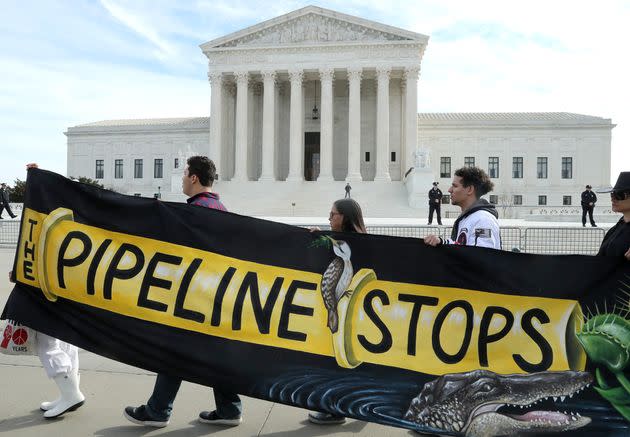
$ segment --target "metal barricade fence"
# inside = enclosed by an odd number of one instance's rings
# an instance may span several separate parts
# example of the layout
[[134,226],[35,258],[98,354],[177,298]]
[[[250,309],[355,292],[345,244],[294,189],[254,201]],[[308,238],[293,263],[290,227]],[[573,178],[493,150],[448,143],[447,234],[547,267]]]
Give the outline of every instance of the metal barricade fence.
[[[605,234],[605,230],[600,228],[562,228],[558,227],[538,228],[504,227],[500,228],[502,250],[512,251],[516,249],[520,252],[542,254],[572,254],[595,255],[597,252]],[[403,237],[422,238],[431,234],[438,235],[443,238],[450,238],[452,227],[448,226],[425,226],[374,225],[366,227],[368,233],[373,234]],[[329,226],[318,226],[323,230],[330,230]]]
[[[604,229],[598,228],[530,227],[526,228],[516,227],[501,227],[501,241],[503,250],[512,250],[516,248],[522,252],[541,254],[573,254],[596,255],[605,234]],[[367,227],[368,233],[382,235],[417,238],[422,238],[428,235],[433,234],[446,238],[450,237],[452,226],[426,226],[375,225]],[[0,220],[0,245],[16,246],[18,240],[20,222],[16,220]],[[328,226],[317,225],[323,230],[330,230]],[[306,224],[300,225],[304,227],[310,227]]]
[[595,255],[597,252],[605,234],[604,229],[598,228],[583,228],[579,227],[569,228],[554,228],[524,228],[525,251],[529,253],[548,254],[572,254]]
[[[443,238],[449,238],[451,235],[452,227],[448,226],[398,226],[393,225],[389,226],[367,226],[368,233],[393,236],[409,237],[416,238],[421,238],[431,234],[438,235]],[[503,250],[513,250],[515,247],[524,252],[523,247],[522,229],[517,227],[501,227],[501,242]]]
[[0,245],[16,245],[18,240],[19,233],[20,221],[16,220],[0,219]]
[[516,227],[500,227],[501,245],[502,250],[510,251],[516,249],[522,252],[527,252],[524,248],[522,234],[522,228]]
[[428,226],[406,226],[384,225],[377,226],[366,226],[366,229],[369,234],[385,235],[392,236],[418,238],[422,238],[428,235],[433,234],[443,236],[444,231],[444,227]]

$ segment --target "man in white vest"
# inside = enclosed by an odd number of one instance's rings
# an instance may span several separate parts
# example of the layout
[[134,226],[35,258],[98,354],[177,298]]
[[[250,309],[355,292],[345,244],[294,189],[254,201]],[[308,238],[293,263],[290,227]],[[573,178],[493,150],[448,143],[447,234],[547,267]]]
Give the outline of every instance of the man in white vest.
[[451,203],[460,207],[462,212],[453,226],[450,238],[444,239],[436,235],[429,235],[424,238],[424,243],[430,246],[447,245],[452,244],[485,247],[501,250],[500,233],[498,221],[498,214],[494,206],[480,197],[491,191],[494,186],[488,175],[482,169],[475,167],[462,167],[455,172],[451,186],[448,191],[451,196]]

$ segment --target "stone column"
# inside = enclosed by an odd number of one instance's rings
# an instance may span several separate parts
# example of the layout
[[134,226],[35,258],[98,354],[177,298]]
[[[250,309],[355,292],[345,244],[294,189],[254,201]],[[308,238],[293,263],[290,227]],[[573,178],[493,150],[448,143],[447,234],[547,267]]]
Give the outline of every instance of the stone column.
[[262,139],[262,170],[259,180],[264,181],[275,180],[274,174],[275,150],[275,87],[276,71],[262,71],[264,91],[263,89],[263,116]]
[[[223,103],[222,99],[223,93],[223,77],[221,72],[210,72],[208,76],[211,86],[210,136],[209,158],[212,159],[216,167],[216,173],[221,177],[225,177],[222,167],[222,151],[223,147],[222,140],[222,121]],[[186,163],[180,163],[181,166],[185,167]]]
[[361,120],[361,94],[360,90],[361,86],[362,68],[348,68],[349,92],[349,103],[348,107],[349,111],[348,120],[348,169],[346,181],[350,182],[362,180],[360,169]]
[[[413,162],[412,157],[417,148],[418,125],[417,102],[417,83],[419,75],[419,67],[405,68],[404,77],[406,83],[405,90],[405,110],[404,114],[405,138],[405,142],[403,152],[403,158],[408,163]],[[406,169],[401,170],[406,171]]]
[[303,97],[302,88],[303,70],[290,70],[289,75],[291,85],[290,108],[290,135],[289,133],[290,142],[289,171],[287,181],[304,181],[303,160],[303,122],[302,118],[303,110]]
[[248,180],[247,170],[248,132],[248,84],[249,76],[248,72],[235,72],[237,86],[236,105],[235,148],[235,170],[232,180],[237,181],[244,181]]
[[333,91],[334,69],[330,68],[320,69],[321,93],[321,114],[320,137],[320,173],[317,181],[333,181],[332,171],[333,151]]
[[391,67],[377,67],[376,71],[378,84],[377,97],[377,123],[376,168],[375,181],[390,181],[389,168],[389,82]]

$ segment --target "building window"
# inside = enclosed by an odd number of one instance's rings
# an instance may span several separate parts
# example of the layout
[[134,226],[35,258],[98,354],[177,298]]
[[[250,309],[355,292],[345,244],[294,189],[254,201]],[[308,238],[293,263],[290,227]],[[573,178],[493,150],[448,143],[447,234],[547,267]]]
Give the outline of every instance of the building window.
[[365,152],[365,160],[366,162],[370,162],[370,152]]
[[546,179],[548,174],[548,158],[546,157],[538,157],[537,160],[537,178],[540,179]]
[[451,158],[449,157],[441,157],[440,160],[440,177],[443,178],[450,178],[451,176]]
[[547,205],[547,196],[545,195],[539,195],[538,198],[538,205]]
[[567,195],[563,196],[563,205],[566,206],[570,206],[572,203],[572,197],[570,195]]
[[561,175],[562,179],[572,179],[572,157],[562,157],[562,173]]
[[159,158],[161,159],[154,159],[154,178],[163,178],[163,159]]
[[523,178],[523,157],[513,157],[513,178],[518,179]]
[[96,160],[95,173],[95,178],[98,179],[103,179],[104,177],[104,160],[100,159]]
[[391,162],[395,162],[396,160],[396,152],[391,152]]
[[495,205],[498,204],[498,195],[489,195],[489,201],[490,203]]
[[474,167],[475,165],[475,157],[465,157],[464,160],[464,166],[467,167]]
[[178,158],[174,158],[174,168],[177,169],[179,168],[179,160]]
[[134,178],[142,178],[143,176],[143,160],[141,159],[135,159],[134,162]]
[[443,195],[442,198],[442,203],[445,204],[450,204],[451,198],[450,200],[450,195]]
[[516,205],[522,205],[522,195],[513,195],[513,204]]
[[499,158],[497,157],[489,157],[488,170],[488,171],[490,178],[499,178]]
[[123,159],[116,159],[115,162],[115,172],[114,177],[117,179],[122,179],[123,177]]

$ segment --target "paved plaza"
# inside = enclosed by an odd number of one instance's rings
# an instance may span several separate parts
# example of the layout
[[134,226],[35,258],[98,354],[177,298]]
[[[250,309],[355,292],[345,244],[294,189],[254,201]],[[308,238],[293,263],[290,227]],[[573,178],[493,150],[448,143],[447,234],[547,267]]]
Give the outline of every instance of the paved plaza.
[[[189,383],[183,384],[176,401],[172,418],[168,427],[159,429],[133,425],[123,417],[122,410],[127,405],[138,405],[145,402],[150,394],[155,378],[153,373],[116,362],[86,351],[80,351],[81,388],[86,397],[86,403],[78,410],[54,420],[44,420],[38,405],[44,400],[52,400],[57,397],[57,390],[53,382],[47,378],[37,356],[14,357],[0,354],[0,435],[15,437],[73,437],[94,436],[103,437],[126,436],[164,436],[173,437],[196,436],[258,436],[275,437],[306,436],[409,436],[418,434],[406,430],[353,420],[349,420],[342,426],[319,426],[308,423],[306,410],[243,396],[244,419],[243,424],[233,429],[199,423],[196,419],[199,411],[214,409],[214,402],[210,388]],[[12,268],[14,248],[0,248],[0,271],[8,272]],[[0,306],[4,306],[12,288],[5,273],[0,281]]]

